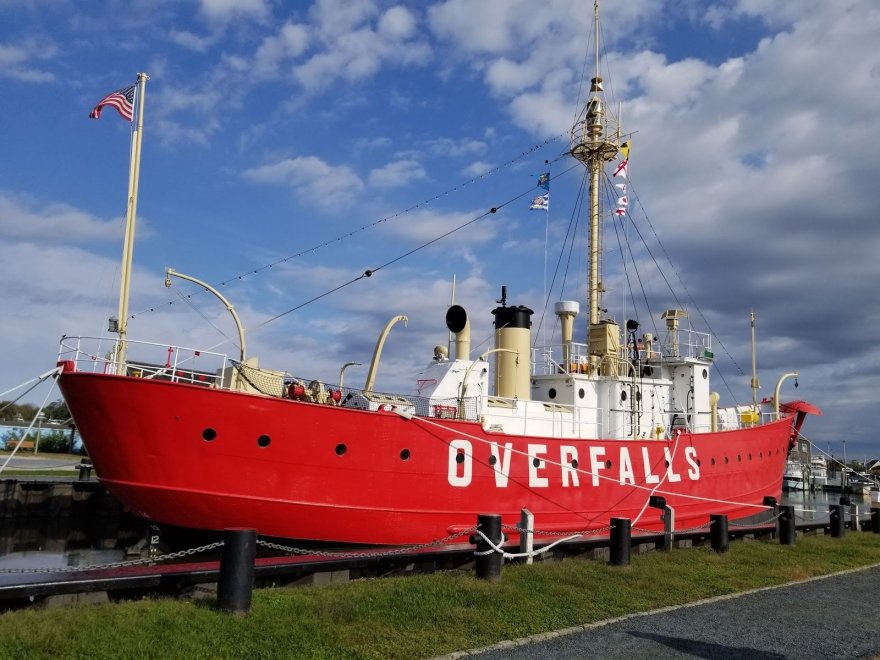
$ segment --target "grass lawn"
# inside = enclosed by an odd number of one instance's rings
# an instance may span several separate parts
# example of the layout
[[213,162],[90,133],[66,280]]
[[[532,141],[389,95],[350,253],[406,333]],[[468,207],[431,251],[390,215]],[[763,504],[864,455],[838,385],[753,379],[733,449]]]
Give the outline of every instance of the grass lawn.
[[256,589],[250,615],[238,617],[217,612],[214,600],[146,600],[0,613],[0,657],[50,658],[422,658],[623,615],[869,565],[880,564],[880,535],[851,532],[840,540],[825,536],[799,537],[795,546],[783,546],[773,541],[734,541],[726,554],[716,554],[706,547],[633,555],[629,567],[612,567],[604,562],[581,558],[504,566],[501,582],[476,581],[472,572],[457,571],[393,578],[360,580],[323,586]]

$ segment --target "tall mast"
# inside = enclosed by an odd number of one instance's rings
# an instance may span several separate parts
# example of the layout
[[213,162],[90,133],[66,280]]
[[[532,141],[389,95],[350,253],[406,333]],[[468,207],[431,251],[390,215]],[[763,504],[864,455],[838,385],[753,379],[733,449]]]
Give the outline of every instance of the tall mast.
[[[599,73],[599,2],[594,0],[595,72],[591,82],[590,95],[582,114],[572,130],[571,155],[586,165],[589,176],[589,271],[588,294],[589,324],[591,329],[600,322],[602,285],[600,267],[601,233],[600,176],[606,163],[614,159],[619,151],[619,127],[609,139],[611,122],[605,115],[602,79]],[[595,354],[594,347],[590,346],[591,355]],[[592,343],[590,337],[588,332],[588,345]]]
[[136,222],[137,202],[144,108],[145,88],[149,76],[145,73],[137,73],[138,88],[137,93],[137,121],[132,143],[126,219],[121,271],[118,316],[118,339],[115,356],[116,373],[122,375],[126,373],[126,346],[129,297]]

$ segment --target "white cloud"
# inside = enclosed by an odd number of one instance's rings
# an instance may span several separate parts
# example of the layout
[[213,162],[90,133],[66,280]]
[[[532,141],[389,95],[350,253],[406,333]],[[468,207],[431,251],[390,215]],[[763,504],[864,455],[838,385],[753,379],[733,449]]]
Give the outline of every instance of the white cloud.
[[413,160],[399,160],[387,164],[381,168],[373,169],[369,175],[369,181],[372,186],[383,188],[389,188],[405,186],[411,182],[425,179],[427,175],[421,164],[417,161]]
[[379,34],[387,38],[400,39],[404,39],[412,36],[416,26],[416,20],[413,14],[403,6],[397,5],[387,10],[381,17],[378,24],[378,30]]
[[52,59],[57,53],[57,48],[54,44],[38,42],[34,39],[28,39],[16,45],[8,45],[0,44],[0,77],[6,77],[25,82],[43,83],[52,81],[56,78],[54,74],[36,67],[31,63],[35,60],[45,60]]
[[475,161],[462,170],[463,175],[471,177],[477,177],[485,174],[497,166],[494,164],[481,161]]
[[309,15],[314,21],[308,28],[313,35],[312,52],[302,61],[293,66],[293,77],[307,92],[324,90],[340,79],[350,83],[362,81],[375,75],[386,65],[398,67],[424,64],[432,54],[427,42],[416,30],[417,18],[408,8],[397,5],[380,14],[376,3],[366,0],[342,2],[338,0],[319,0],[310,8]]
[[281,185],[291,188],[300,198],[304,206],[315,206],[327,209],[349,206],[364,188],[364,184],[354,171],[347,166],[333,166],[314,156],[290,158],[270,164],[246,170],[243,175],[246,179],[254,182]]
[[472,156],[482,155],[487,149],[487,144],[483,141],[470,138],[453,139],[451,138],[437,138],[435,139],[423,142],[426,149],[435,156],[453,157]]
[[392,142],[391,139],[385,136],[376,136],[374,137],[363,137],[355,140],[353,146],[356,151],[369,151],[384,148],[390,146]]
[[407,213],[407,222],[390,225],[380,225],[381,231],[410,243],[422,244],[454,231],[467,224],[466,230],[455,232],[437,242],[437,246],[443,249],[450,249],[453,245],[456,250],[485,243],[495,238],[498,234],[501,215],[488,214],[486,210],[479,210],[456,212],[442,212],[431,210],[419,210]]
[[42,245],[56,243],[88,243],[110,241],[117,241],[121,236],[121,219],[109,221],[100,219],[84,211],[79,210],[65,204],[48,204],[39,209],[33,200],[0,192],[0,235],[9,240],[35,242]]
[[309,8],[309,14],[315,25],[315,29],[326,38],[332,38],[334,34],[339,34],[351,31],[379,14],[377,3],[373,0],[318,0]]
[[312,55],[304,62],[294,67],[293,72],[294,78],[308,91],[324,90],[340,79],[352,83],[371,77],[379,71],[384,63],[396,67],[424,63],[430,55],[430,49],[424,41],[415,40],[409,41],[379,33],[366,25],[326,39],[322,50]]
[[256,53],[252,71],[258,75],[275,75],[285,61],[298,57],[307,49],[309,42],[309,32],[306,26],[293,23],[286,23],[275,35],[265,38]]
[[203,53],[207,51],[209,47],[215,43],[216,38],[212,36],[200,36],[191,31],[183,30],[172,30],[169,36],[171,41],[182,47],[196,52]]
[[269,15],[270,11],[267,0],[199,0],[200,11],[211,23],[227,23],[235,18],[246,17],[261,19]]

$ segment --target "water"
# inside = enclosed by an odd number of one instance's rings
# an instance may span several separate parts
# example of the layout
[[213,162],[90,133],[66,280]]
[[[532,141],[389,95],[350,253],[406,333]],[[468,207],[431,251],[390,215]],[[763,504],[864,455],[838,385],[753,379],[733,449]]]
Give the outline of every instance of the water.
[[111,549],[88,549],[58,552],[38,550],[24,551],[15,551],[0,557],[0,569],[12,569],[32,571],[39,571],[65,569],[75,567],[80,568],[94,566],[102,566],[122,561],[127,558],[123,550]]
[[101,565],[116,562],[125,558],[125,548],[135,544],[146,536],[146,523],[125,513],[118,518],[74,518],[59,516],[50,518],[16,519],[5,520],[0,528],[0,569],[52,569]]
[[[0,527],[0,569],[56,569],[66,567],[103,565],[127,559],[125,549],[156,534],[146,522],[125,514],[120,519],[100,520],[75,520],[60,518],[6,521]],[[824,522],[829,520],[829,505],[840,504],[841,492],[785,491],[780,504],[795,506],[795,522]],[[216,539],[178,530],[162,529],[162,551],[194,547]],[[870,510],[870,496],[853,494],[848,496],[851,503],[858,506],[860,515],[865,516]],[[766,519],[766,514],[761,513],[757,518]],[[169,541],[172,547],[164,547]]]
[[[840,504],[841,492],[821,491],[813,492],[797,490],[799,491],[784,491],[781,504],[794,506],[796,523],[804,522],[825,521],[829,520],[829,506]],[[853,494],[846,496],[852,505],[858,505],[860,516],[868,515],[871,505],[869,495]],[[847,508],[845,515],[849,513]]]

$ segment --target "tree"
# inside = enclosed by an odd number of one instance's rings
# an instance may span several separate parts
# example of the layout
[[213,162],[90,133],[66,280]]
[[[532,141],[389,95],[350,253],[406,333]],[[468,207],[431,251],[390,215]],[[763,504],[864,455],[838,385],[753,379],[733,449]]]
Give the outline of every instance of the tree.
[[[32,420],[38,411],[38,406],[28,403],[17,403],[13,401],[0,401],[0,420],[13,421],[23,421],[28,422]],[[70,419],[70,414],[67,406],[63,399],[59,399],[44,406],[43,411],[47,420],[64,423]]]
[[43,410],[47,419],[60,422],[65,422],[71,418],[71,416],[67,406],[63,399],[59,399],[46,405]]

